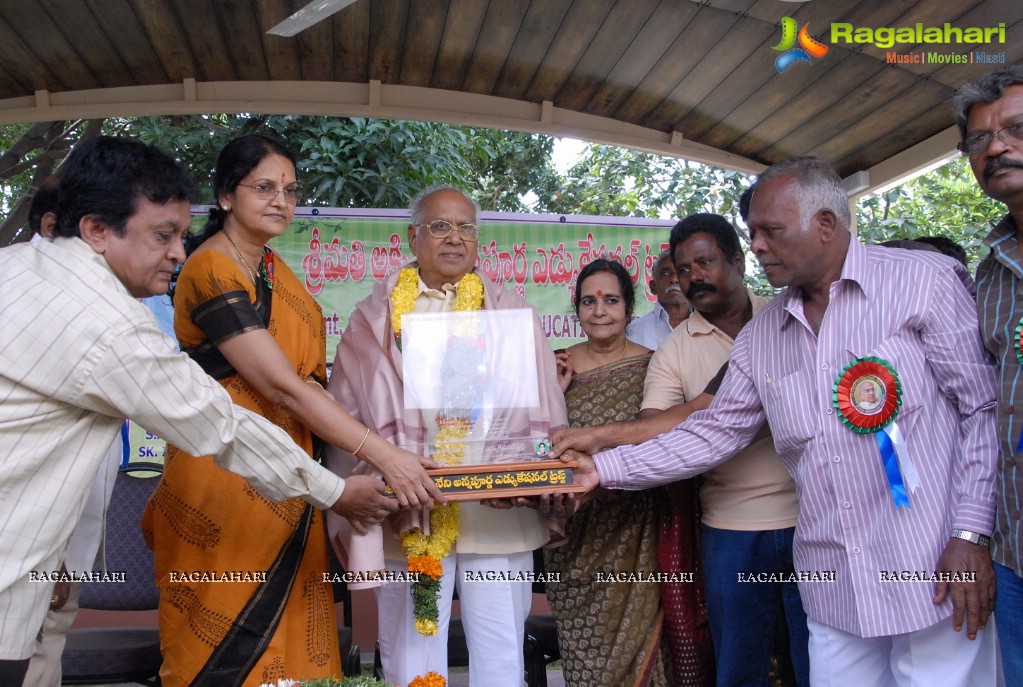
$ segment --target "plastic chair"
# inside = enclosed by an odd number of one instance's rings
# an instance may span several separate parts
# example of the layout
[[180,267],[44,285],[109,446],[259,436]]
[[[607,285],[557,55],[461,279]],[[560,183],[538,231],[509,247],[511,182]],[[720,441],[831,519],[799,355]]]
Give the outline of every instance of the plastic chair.
[[[139,523],[147,501],[159,482],[159,475],[135,476],[142,472],[162,473],[162,465],[153,463],[134,463],[117,475],[108,512],[105,545],[107,571],[124,573],[124,582],[88,582],[83,585],[79,603],[80,608],[120,611],[152,610],[158,608],[159,592],[156,586],[152,552],[145,546]],[[159,685],[159,669],[162,662],[158,627],[119,627],[115,628],[79,628],[70,630],[62,659],[62,684],[75,685],[135,682],[147,685]]]

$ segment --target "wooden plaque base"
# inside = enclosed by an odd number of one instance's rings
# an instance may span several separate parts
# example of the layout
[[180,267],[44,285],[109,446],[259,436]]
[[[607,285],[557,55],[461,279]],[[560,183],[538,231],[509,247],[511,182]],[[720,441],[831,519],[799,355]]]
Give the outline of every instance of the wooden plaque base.
[[[584,491],[584,486],[573,484],[573,468],[577,466],[576,462],[564,462],[560,460],[537,460],[512,463],[504,463],[450,466],[427,470],[438,488],[450,502],[473,500],[498,499],[537,495],[550,492],[567,493]],[[387,495],[394,496],[391,488],[387,487]]]

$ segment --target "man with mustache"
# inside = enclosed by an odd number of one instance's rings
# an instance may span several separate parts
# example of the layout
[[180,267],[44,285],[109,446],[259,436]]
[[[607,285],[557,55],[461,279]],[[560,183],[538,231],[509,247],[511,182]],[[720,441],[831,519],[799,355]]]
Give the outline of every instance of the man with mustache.
[[[574,481],[587,487],[646,489],[708,471],[750,444],[767,423],[779,456],[798,487],[800,511],[792,549],[809,630],[810,683],[817,687],[857,687],[868,685],[968,687],[999,684],[998,642],[992,627],[985,630],[994,602],[994,573],[987,541],[994,524],[997,450],[995,413],[996,367],[981,343],[974,297],[946,256],[864,245],[849,232],[851,213],[841,178],[820,158],[802,157],[779,162],[758,176],[748,218],[752,249],[773,287],[788,287],[758,313],[736,337],[725,376],[710,408],[694,415],[672,431],[636,446],[625,446],[579,459]],[[885,418],[856,413],[849,394],[858,381],[871,376],[881,379],[895,402]]]
[[669,250],[662,250],[653,264],[653,277],[648,283],[649,290],[657,299],[651,311],[628,324],[627,331],[627,338],[654,351],[664,340],[690,313],[690,306],[683,293],[678,280]]
[[1000,368],[997,404],[999,460],[997,478],[998,491],[992,552],[998,589],[995,612],[1007,684],[1023,685],[1023,519],[1023,471],[1019,467],[1023,422],[1016,419],[1015,406],[1023,401],[1023,370],[1018,328],[1023,319],[1023,300],[1020,296],[1023,266],[1020,247],[1023,232],[1023,67],[1016,65],[989,74],[974,82],[964,84],[955,95],[954,109],[962,140],[958,147],[968,159],[978,183],[987,195],[1006,204],[1009,211],[984,240],[991,250],[977,269],[977,301],[983,344],[997,360]]
[[[749,445],[727,462],[706,473],[698,489],[701,509],[700,546],[702,554],[707,613],[714,645],[718,687],[767,684],[777,627],[788,624],[793,672],[799,687],[809,686],[806,617],[795,581],[787,579],[793,572],[792,543],[798,512],[795,484],[774,449],[766,426]],[[737,333],[770,301],[753,293],[744,285],[745,257],[735,228],[721,215],[702,213],[684,218],[673,227],[669,241],[677,278],[695,312],[666,338],[653,356],[647,372],[640,420],[583,430],[566,430],[556,436],[559,448],[569,447],[587,451],[648,440],[680,423],[686,413],[675,414],[702,393],[727,360]],[[762,572],[789,581],[759,582]],[[693,487],[685,482],[672,485],[673,489]],[[603,440],[586,443],[595,432]]]

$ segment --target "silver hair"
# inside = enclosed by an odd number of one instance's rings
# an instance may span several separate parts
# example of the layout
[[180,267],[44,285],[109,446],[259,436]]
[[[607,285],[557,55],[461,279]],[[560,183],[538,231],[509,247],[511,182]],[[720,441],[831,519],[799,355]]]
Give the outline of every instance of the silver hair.
[[959,128],[961,139],[965,141],[966,135],[968,114],[974,105],[981,102],[993,102],[1001,98],[1005,89],[1015,85],[1023,85],[1023,65],[1012,65],[987,74],[975,81],[963,83],[952,98],[953,110],[956,122]]
[[799,204],[801,230],[807,231],[814,216],[822,210],[831,210],[846,229],[851,223],[848,195],[838,174],[821,158],[810,156],[803,156],[786,159],[770,167],[759,175],[756,182],[756,188],[762,188],[762,182],[778,177],[791,178],[796,184],[796,193]]
[[408,208],[410,215],[410,223],[417,226],[423,224],[424,217],[423,217],[425,202],[428,197],[438,192],[448,190],[456,192],[460,194],[473,205],[475,211],[477,222],[479,219],[479,215],[481,211],[479,203],[460,189],[447,184],[434,184],[419,192],[411,201]]

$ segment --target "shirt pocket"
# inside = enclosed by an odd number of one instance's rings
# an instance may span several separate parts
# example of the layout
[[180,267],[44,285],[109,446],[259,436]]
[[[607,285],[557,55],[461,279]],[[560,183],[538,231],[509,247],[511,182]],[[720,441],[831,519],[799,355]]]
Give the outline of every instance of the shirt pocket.
[[896,373],[899,383],[901,404],[898,417],[910,413],[921,406],[928,393],[932,378],[923,350],[923,345],[914,333],[899,333],[869,348],[862,348],[858,351],[849,351],[854,358],[880,358]]
[[812,384],[808,374],[802,370],[774,379],[764,385],[764,408],[777,452],[781,455],[801,455],[807,444],[815,438],[820,430],[820,410],[814,406]]

